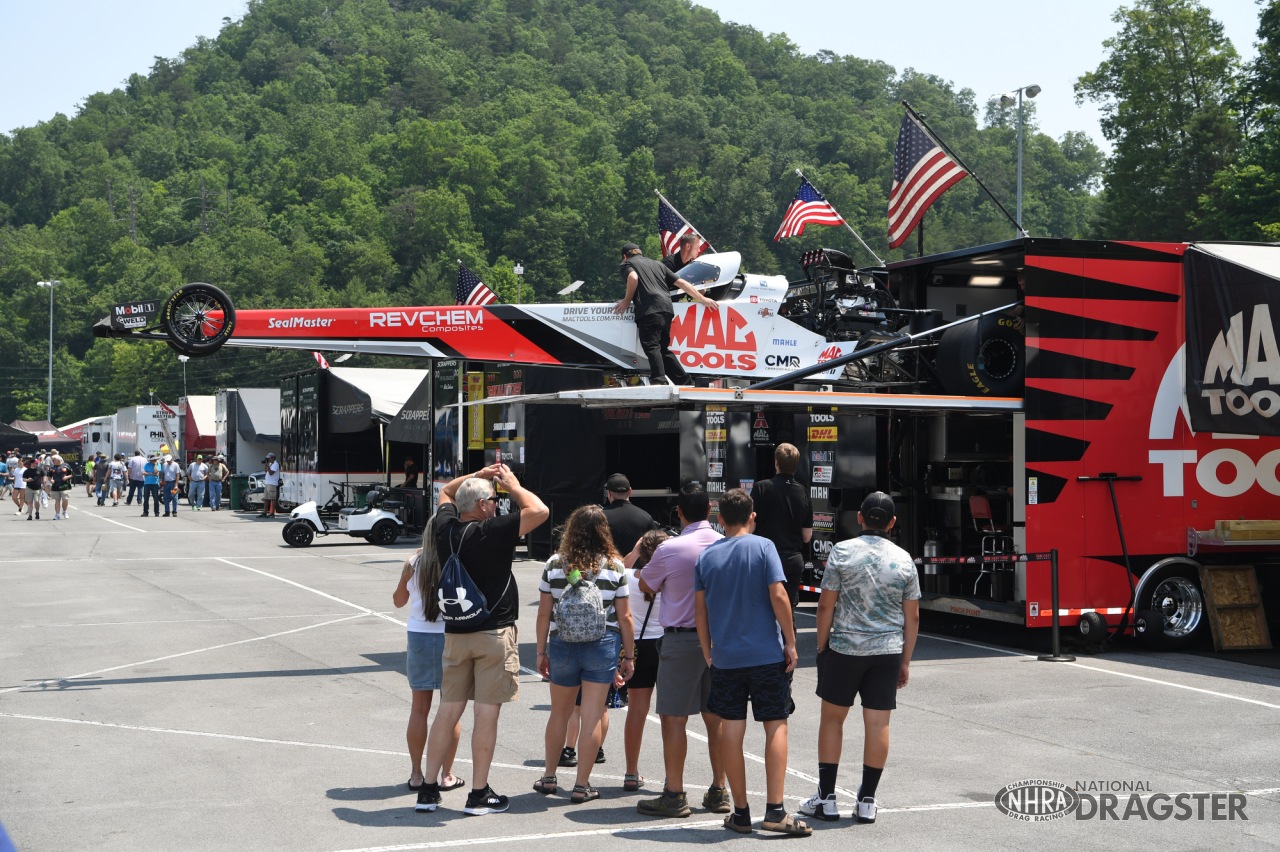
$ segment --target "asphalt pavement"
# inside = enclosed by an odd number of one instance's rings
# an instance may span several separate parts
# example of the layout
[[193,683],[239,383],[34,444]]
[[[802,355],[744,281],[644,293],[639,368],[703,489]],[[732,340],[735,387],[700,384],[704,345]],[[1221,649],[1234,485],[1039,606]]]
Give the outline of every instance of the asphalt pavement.
[[[404,675],[405,615],[390,600],[411,540],[383,547],[344,537],[321,538],[309,549],[290,549],[281,540],[282,523],[237,513],[181,510],[175,518],[141,518],[137,507],[99,507],[76,491],[69,521],[32,521],[0,510],[0,818],[19,850],[404,850],[477,845],[511,849],[598,849],[602,843],[725,844],[743,848],[768,837],[758,831],[764,803],[763,734],[753,722],[745,742],[755,835],[726,833],[719,817],[696,808],[709,778],[701,722],[693,722],[686,776],[695,813],[687,819],[656,820],[636,814],[635,803],[661,790],[661,744],[656,717],[648,724],[641,770],[649,779],[641,794],[622,792],[622,712],[615,711],[605,761],[591,776],[604,796],[584,806],[536,794],[549,690],[532,671],[539,562],[516,563],[521,597],[521,698],[504,709],[490,783],[512,801],[505,815],[463,816],[464,790],[446,793],[440,811],[416,814],[403,738],[410,697]],[[814,822],[815,838],[791,842],[931,849],[1275,849],[1280,839],[1280,672],[1209,656],[1116,651],[1067,663],[1044,663],[1022,650],[927,634],[921,639],[909,686],[900,692],[876,825],[855,825],[848,816],[860,775],[861,726],[851,713],[839,782],[840,822]],[[812,605],[798,614],[801,653],[791,725],[787,804],[792,810],[815,789],[817,726]],[[1076,811],[1053,821],[1018,821],[995,807],[997,791],[1028,779],[1118,794],[1113,819]],[[1157,818],[1160,794],[1241,792],[1245,819]],[[468,714],[456,772],[469,780]]]

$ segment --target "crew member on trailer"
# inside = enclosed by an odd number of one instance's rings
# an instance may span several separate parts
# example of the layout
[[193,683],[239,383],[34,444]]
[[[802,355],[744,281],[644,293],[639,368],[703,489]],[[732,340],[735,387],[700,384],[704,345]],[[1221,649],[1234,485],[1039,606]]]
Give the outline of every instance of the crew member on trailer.
[[700,254],[703,241],[701,236],[691,231],[680,236],[677,251],[663,258],[662,264],[673,272],[678,272],[697,258]]
[[719,309],[718,303],[704,296],[691,284],[657,261],[643,257],[641,249],[630,241],[622,246],[622,263],[620,268],[627,294],[613,306],[615,314],[622,314],[635,302],[634,314],[641,348],[650,362],[650,382],[659,383],[670,381],[675,384],[688,385],[690,380],[682,365],[670,350],[670,331],[674,315],[674,308],[668,291],[671,286],[675,286],[687,294],[691,300],[715,310]]

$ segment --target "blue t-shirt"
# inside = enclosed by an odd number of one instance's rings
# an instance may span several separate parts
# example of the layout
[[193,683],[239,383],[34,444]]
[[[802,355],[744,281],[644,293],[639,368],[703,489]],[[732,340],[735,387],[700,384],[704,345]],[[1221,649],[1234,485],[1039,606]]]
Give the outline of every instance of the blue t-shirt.
[[7,482],[9,481],[9,472],[7,464],[0,460],[0,481]]
[[700,554],[695,567],[695,590],[704,593],[713,648],[712,655],[714,667],[722,669],[751,667],[783,662],[782,639],[771,602],[772,584],[785,582],[783,569],[775,544],[753,533],[715,541]]
[[144,477],[143,478],[144,485],[158,485],[157,466],[154,462],[148,461],[143,468]]

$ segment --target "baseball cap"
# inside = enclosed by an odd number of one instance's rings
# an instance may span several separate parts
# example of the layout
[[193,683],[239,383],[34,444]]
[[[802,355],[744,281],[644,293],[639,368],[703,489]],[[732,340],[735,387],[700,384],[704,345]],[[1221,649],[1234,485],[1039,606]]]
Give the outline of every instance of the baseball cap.
[[894,501],[890,496],[881,491],[875,491],[863,499],[860,509],[863,519],[866,523],[875,527],[883,528],[894,518],[896,513]]
[[624,255],[632,251],[637,250],[640,248],[638,245],[632,242],[624,243],[621,250]]
[[269,452],[266,454],[266,458],[274,459],[276,457],[274,453],[273,452]]
[[631,490],[631,485],[627,476],[620,473],[616,473],[609,476],[606,481],[605,486],[608,491],[615,493],[625,493]]
[[203,460],[203,455],[198,454],[195,459],[199,461]]

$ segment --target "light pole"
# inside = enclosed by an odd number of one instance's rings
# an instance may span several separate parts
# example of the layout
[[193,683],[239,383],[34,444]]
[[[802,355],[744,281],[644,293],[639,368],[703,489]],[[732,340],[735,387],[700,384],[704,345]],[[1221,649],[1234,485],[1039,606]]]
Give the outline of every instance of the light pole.
[[190,356],[180,354],[177,356],[179,361],[182,363],[183,367],[184,389],[183,397],[187,397],[187,362],[190,360]]
[[1015,93],[1018,110],[1017,139],[1017,177],[1016,200],[1016,218],[1020,231],[1019,236],[1027,236],[1027,230],[1023,227],[1022,208],[1023,182],[1023,95],[1030,99],[1034,99],[1042,90],[1040,86],[1033,84],[1015,90],[1000,97],[1000,104],[1004,107],[1012,106],[1015,102]]
[[49,289],[49,338],[48,361],[48,388],[47,411],[47,420],[52,424],[52,392],[53,370],[53,311],[54,307],[53,296],[54,287],[61,284],[61,280],[49,280],[45,281],[38,281],[36,285]]
[[516,302],[519,303],[521,297],[524,268],[521,261],[518,259],[513,268],[513,272],[517,277],[517,291]]

